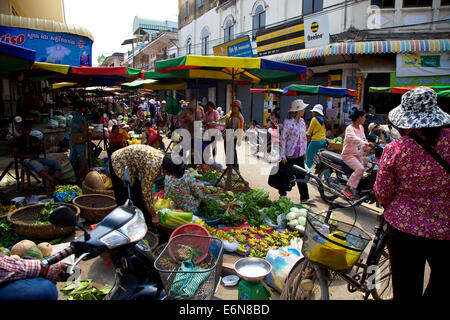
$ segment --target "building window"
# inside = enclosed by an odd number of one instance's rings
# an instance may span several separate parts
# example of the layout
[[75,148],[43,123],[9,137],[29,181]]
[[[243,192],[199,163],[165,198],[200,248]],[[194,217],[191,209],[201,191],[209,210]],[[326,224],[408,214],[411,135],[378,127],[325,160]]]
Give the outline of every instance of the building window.
[[450,6],[450,0],[441,0],[441,6]]
[[191,38],[188,38],[187,42],[186,43],[186,55],[188,55],[192,54],[192,42]]
[[403,0],[403,7],[431,7],[432,5],[433,0]]
[[204,28],[201,33],[201,54],[204,55],[208,55],[209,49],[208,45],[209,39],[209,32],[207,28]]
[[303,0],[303,7],[302,14],[305,15],[320,11],[323,9],[323,0]]
[[376,6],[378,6],[380,8],[394,8],[395,4],[395,0],[371,0],[371,5]]
[[185,20],[189,15],[189,1],[186,1],[185,4]]
[[228,19],[225,24],[224,33],[224,41],[227,42],[233,39],[234,37],[234,27],[232,19]]
[[266,13],[264,7],[261,5],[260,5],[256,8],[255,13],[253,16],[253,29],[252,27],[253,33],[253,40],[256,39],[256,35],[257,31],[264,28],[266,24]]

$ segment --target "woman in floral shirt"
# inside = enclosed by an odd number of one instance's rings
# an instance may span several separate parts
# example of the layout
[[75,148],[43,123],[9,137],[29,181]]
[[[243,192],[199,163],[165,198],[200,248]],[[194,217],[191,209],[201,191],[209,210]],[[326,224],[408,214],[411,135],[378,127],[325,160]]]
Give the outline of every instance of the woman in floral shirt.
[[164,188],[165,196],[170,197],[175,203],[179,207],[186,212],[191,212],[196,213],[203,199],[203,193],[200,189],[195,178],[185,171],[185,167],[184,164],[175,164],[172,160],[170,156],[166,156],[163,161],[162,166],[163,172],[165,175],[165,186]]
[[447,273],[448,268],[444,260],[450,248],[450,185],[449,172],[426,150],[412,138],[413,134],[430,146],[448,163],[450,159],[450,116],[437,106],[437,94],[431,89],[424,86],[409,91],[402,96],[402,104],[389,113],[389,119],[404,135],[386,146],[379,164],[377,178],[374,188],[376,196],[385,209],[384,216],[387,222],[387,245],[390,254],[394,299],[415,299],[422,297],[425,265],[426,260],[431,270],[429,282],[424,294],[425,297],[444,298],[450,284]]
[[[151,223],[155,225],[159,225],[159,219],[153,207],[153,198],[152,194],[154,181],[157,176],[161,173],[161,166],[164,156],[163,152],[147,145],[141,145],[137,144],[128,146],[118,150],[112,154],[110,164],[110,172],[117,204],[122,206],[128,198],[128,191],[123,185],[123,178],[125,167],[128,167],[131,180],[131,197],[134,204],[144,212],[148,212],[151,216]],[[147,223],[150,222],[147,215],[145,215]]]
[[[289,118],[284,121],[281,137],[280,150],[280,155],[281,163],[285,165],[287,164],[291,167],[297,165],[304,168],[304,163],[307,146],[306,125],[304,119],[302,118],[305,112],[305,108],[309,105],[302,102],[304,101],[299,99],[292,102],[289,112]],[[300,195],[300,199],[302,203],[310,202],[308,188],[306,183],[297,183]],[[281,198],[287,195],[286,191],[281,190],[279,191]],[[296,179],[303,179],[304,175],[299,174],[295,172]]]

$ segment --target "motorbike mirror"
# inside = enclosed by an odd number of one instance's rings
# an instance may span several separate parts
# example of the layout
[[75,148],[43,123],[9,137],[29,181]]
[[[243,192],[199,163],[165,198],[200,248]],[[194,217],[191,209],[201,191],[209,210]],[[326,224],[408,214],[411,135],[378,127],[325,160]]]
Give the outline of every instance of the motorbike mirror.
[[89,240],[90,236],[87,230],[77,221],[77,217],[73,210],[66,206],[60,206],[52,211],[49,219],[50,223],[56,226],[61,227],[69,227],[76,226],[80,228],[80,229],[84,231],[85,240]]
[[59,227],[63,227],[76,226],[77,224],[77,219],[76,215],[73,211],[73,210],[66,206],[60,206],[52,211],[49,219],[50,223],[54,225]]
[[122,179],[124,183],[129,185],[131,180],[130,177],[129,170],[127,166],[126,166],[124,170],[124,172],[123,179]]

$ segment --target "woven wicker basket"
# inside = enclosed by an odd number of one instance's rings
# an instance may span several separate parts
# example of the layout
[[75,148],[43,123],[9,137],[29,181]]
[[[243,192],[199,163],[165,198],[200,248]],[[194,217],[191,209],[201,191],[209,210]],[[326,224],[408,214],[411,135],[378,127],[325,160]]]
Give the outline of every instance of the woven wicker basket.
[[328,142],[327,147],[327,149],[338,153],[341,153],[343,149],[343,144],[340,144]]
[[[42,209],[43,209],[45,204],[37,204],[23,207],[22,207],[8,214],[7,219],[11,224],[15,232],[27,239],[34,240],[51,240],[66,236],[75,231],[75,227],[58,227],[51,224],[43,225],[34,225],[38,218]],[[72,209],[78,217],[80,213],[80,209],[72,204],[64,203],[56,203],[59,204],[64,205]]]
[[104,194],[85,194],[77,197],[72,200],[73,204],[80,209],[80,216],[91,222],[95,223],[99,222],[114,209],[117,207],[117,204],[114,197],[109,196]]
[[83,180],[82,185],[82,190],[83,194],[102,194],[114,197],[114,190],[108,190],[94,189],[90,187],[87,186]]

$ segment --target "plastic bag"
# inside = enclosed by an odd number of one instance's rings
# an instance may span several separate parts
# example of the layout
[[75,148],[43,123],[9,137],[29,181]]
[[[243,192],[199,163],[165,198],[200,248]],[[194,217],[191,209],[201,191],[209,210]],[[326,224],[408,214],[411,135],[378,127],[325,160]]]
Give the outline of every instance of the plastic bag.
[[154,209],[157,211],[164,209],[169,209],[170,207],[171,198],[167,198],[165,199],[157,199],[154,204]]
[[[297,262],[297,261],[303,257],[301,251],[297,249],[302,244],[295,244],[295,247],[293,246],[284,247],[280,249],[270,249],[266,256],[266,261],[272,265],[272,269],[271,274],[267,275],[265,279],[268,285],[269,285],[276,290],[281,293],[285,285],[285,282],[290,272]],[[299,238],[295,241],[302,241]]]
[[343,246],[347,246],[347,241],[345,240],[345,236],[343,232],[338,231],[332,233],[328,235],[328,238],[332,239],[334,242],[342,244],[342,246],[337,244],[333,243],[322,237],[317,234],[313,236],[313,241],[310,242],[315,244],[311,249],[309,255],[309,259],[316,262],[320,263],[334,270],[344,270],[350,267],[347,262],[347,249]]
[[55,194],[54,196],[54,200],[55,202],[68,203],[72,201],[77,195],[72,191],[67,191],[63,192],[60,192]]
[[230,242],[226,240],[222,240],[223,244],[224,251],[231,252],[235,252],[239,247],[239,243],[235,240],[234,242]]
[[283,213],[277,216],[277,225],[274,224],[270,218],[266,216],[266,215],[263,210],[263,216],[266,223],[266,224],[275,229],[286,229],[287,225],[286,213]]
[[160,216],[160,222],[164,225],[169,227],[176,228],[182,225],[187,224],[192,222],[193,213],[191,212],[186,212],[172,211],[168,209],[164,209],[164,210]]

